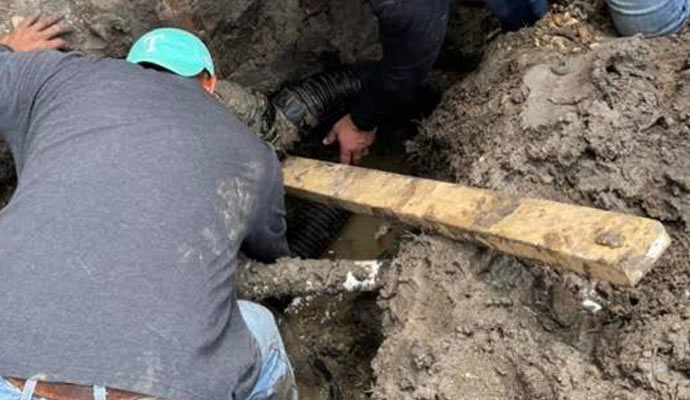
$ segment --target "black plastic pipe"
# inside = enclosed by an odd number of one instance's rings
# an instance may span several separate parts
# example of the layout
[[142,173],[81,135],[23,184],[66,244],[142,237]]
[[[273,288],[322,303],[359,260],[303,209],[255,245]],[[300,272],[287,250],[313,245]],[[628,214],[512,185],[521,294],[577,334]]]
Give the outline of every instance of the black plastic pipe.
[[362,93],[363,85],[362,73],[351,70],[341,70],[332,72],[318,74],[308,78],[296,84],[286,86],[271,99],[274,107],[282,111],[285,116],[299,128],[302,137],[309,135],[315,128],[336,122],[339,118],[345,115]]
[[322,255],[329,245],[340,232],[351,215],[349,212],[338,208],[321,204],[308,202],[303,204],[297,209],[289,222],[288,238],[288,242],[294,256],[305,259],[318,258]]
[[[299,128],[300,136],[306,137],[319,127],[326,126],[333,123],[346,114],[362,93],[363,85],[366,75],[365,71],[342,70],[314,75],[296,84],[289,85],[280,90],[271,100],[274,107],[279,110],[294,124]],[[289,224],[288,239],[293,255],[303,258],[319,258],[339,233],[352,214],[339,208],[308,202],[298,209]]]

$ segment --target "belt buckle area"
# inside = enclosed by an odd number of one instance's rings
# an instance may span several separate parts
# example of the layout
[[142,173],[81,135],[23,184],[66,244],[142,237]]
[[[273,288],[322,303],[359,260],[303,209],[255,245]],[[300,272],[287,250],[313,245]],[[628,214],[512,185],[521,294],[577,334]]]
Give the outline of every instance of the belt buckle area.
[[[53,383],[38,381],[34,393],[34,397],[43,398],[47,400],[93,400],[94,396],[93,387],[81,385],[64,383]],[[119,389],[106,388],[106,398],[109,400],[162,400],[151,396],[119,390]],[[20,391],[24,390],[26,380],[21,378],[7,377],[3,377],[8,384]]]
[[[63,383],[54,383],[38,381],[34,390],[33,397],[39,398],[43,398],[47,400],[92,400],[94,399],[92,387]],[[24,390],[26,384],[26,380],[22,378],[6,377],[4,379],[13,387],[20,391]]]

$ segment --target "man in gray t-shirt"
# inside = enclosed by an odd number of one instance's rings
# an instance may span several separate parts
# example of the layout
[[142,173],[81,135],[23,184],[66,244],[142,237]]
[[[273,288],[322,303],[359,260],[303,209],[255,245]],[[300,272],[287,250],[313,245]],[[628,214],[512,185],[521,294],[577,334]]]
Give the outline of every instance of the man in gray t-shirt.
[[[23,48],[41,49],[61,47],[55,21],[30,19],[0,43],[8,44],[0,50],[0,132],[11,148],[18,174],[18,186],[7,207],[0,212],[0,377],[0,389],[0,399],[19,399],[20,394],[57,399],[74,398],[63,394],[61,386],[93,388],[94,398],[105,398],[105,388],[116,398],[133,397],[129,392],[172,399],[263,399],[271,395],[271,385],[282,379],[294,387],[292,373],[270,314],[245,303],[248,315],[235,297],[236,255],[241,248],[249,255],[266,262],[288,254],[280,164],[271,150],[208,93],[213,91],[214,70],[202,56],[194,58],[193,40],[177,32],[159,32],[141,51],[165,50],[162,67],[175,73],[163,72],[121,60],[89,57],[54,51],[20,52]],[[280,365],[279,372],[265,370],[268,365]],[[181,58],[169,55],[177,49]]]

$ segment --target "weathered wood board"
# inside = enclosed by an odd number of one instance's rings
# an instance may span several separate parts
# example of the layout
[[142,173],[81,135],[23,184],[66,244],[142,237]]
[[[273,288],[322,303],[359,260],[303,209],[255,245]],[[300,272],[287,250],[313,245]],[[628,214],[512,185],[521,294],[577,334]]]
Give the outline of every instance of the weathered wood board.
[[647,273],[670,244],[670,238],[660,222],[645,218],[539,199],[514,197],[488,190],[471,188],[449,183],[436,181],[296,157],[289,157],[284,161],[283,168],[286,190],[289,194],[314,201],[336,205],[356,213],[392,218],[414,226],[430,229],[450,238],[472,241],[511,255],[537,260],[599,279],[622,285],[633,286]]

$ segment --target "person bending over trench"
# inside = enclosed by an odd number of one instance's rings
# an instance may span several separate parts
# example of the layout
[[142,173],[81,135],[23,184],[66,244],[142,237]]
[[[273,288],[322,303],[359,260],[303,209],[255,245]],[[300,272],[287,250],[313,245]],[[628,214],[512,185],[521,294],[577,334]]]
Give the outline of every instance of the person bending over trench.
[[64,46],[56,20],[30,18],[0,41],[0,131],[12,150],[18,174],[17,190],[0,216],[0,377],[0,400],[128,399],[147,398],[222,400],[297,399],[292,369],[271,312],[256,304],[237,300],[235,288],[236,262],[239,249],[266,263],[290,252],[286,241],[281,168],[275,154],[213,96],[215,81],[214,66],[207,48],[192,34],[176,29],[159,29],[146,34],[132,47],[128,61],[50,51]]
[[326,146],[338,142],[340,147],[340,162],[347,164],[358,164],[374,142],[378,123],[406,96],[412,92],[430,70],[438,55],[445,35],[450,0],[369,0],[372,9],[378,20],[380,40],[383,46],[383,59],[376,67],[368,81],[364,83],[364,89],[361,97],[348,114],[338,121],[323,141]]
[[[340,146],[340,162],[358,164],[375,141],[378,124],[418,86],[432,67],[440,51],[446,29],[450,0],[368,0],[379,23],[380,40],[383,47],[383,58],[365,83],[363,94],[349,113],[335,124],[323,142],[328,145],[338,142]],[[606,0],[616,29],[621,36],[640,34],[647,36],[660,36],[675,33],[683,27],[688,17],[690,0]],[[498,19],[504,29],[510,31],[532,24],[539,20],[548,10],[547,0],[486,0],[487,6]]]
[[[378,124],[418,86],[431,69],[439,54],[445,35],[450,4],[451,0],[368,0],[378,21],[380,39],[383,49],[383,57],[364,83],[363,93],[348,114],[336,123],[322,143],[329,145],[338,142],[340,147],[340,162],[358,164],[375,141]],[[505,30],[516,30],[541,18],[547,9],[546,0],[487,0],[487,4],[492,12],[497,16]]]

